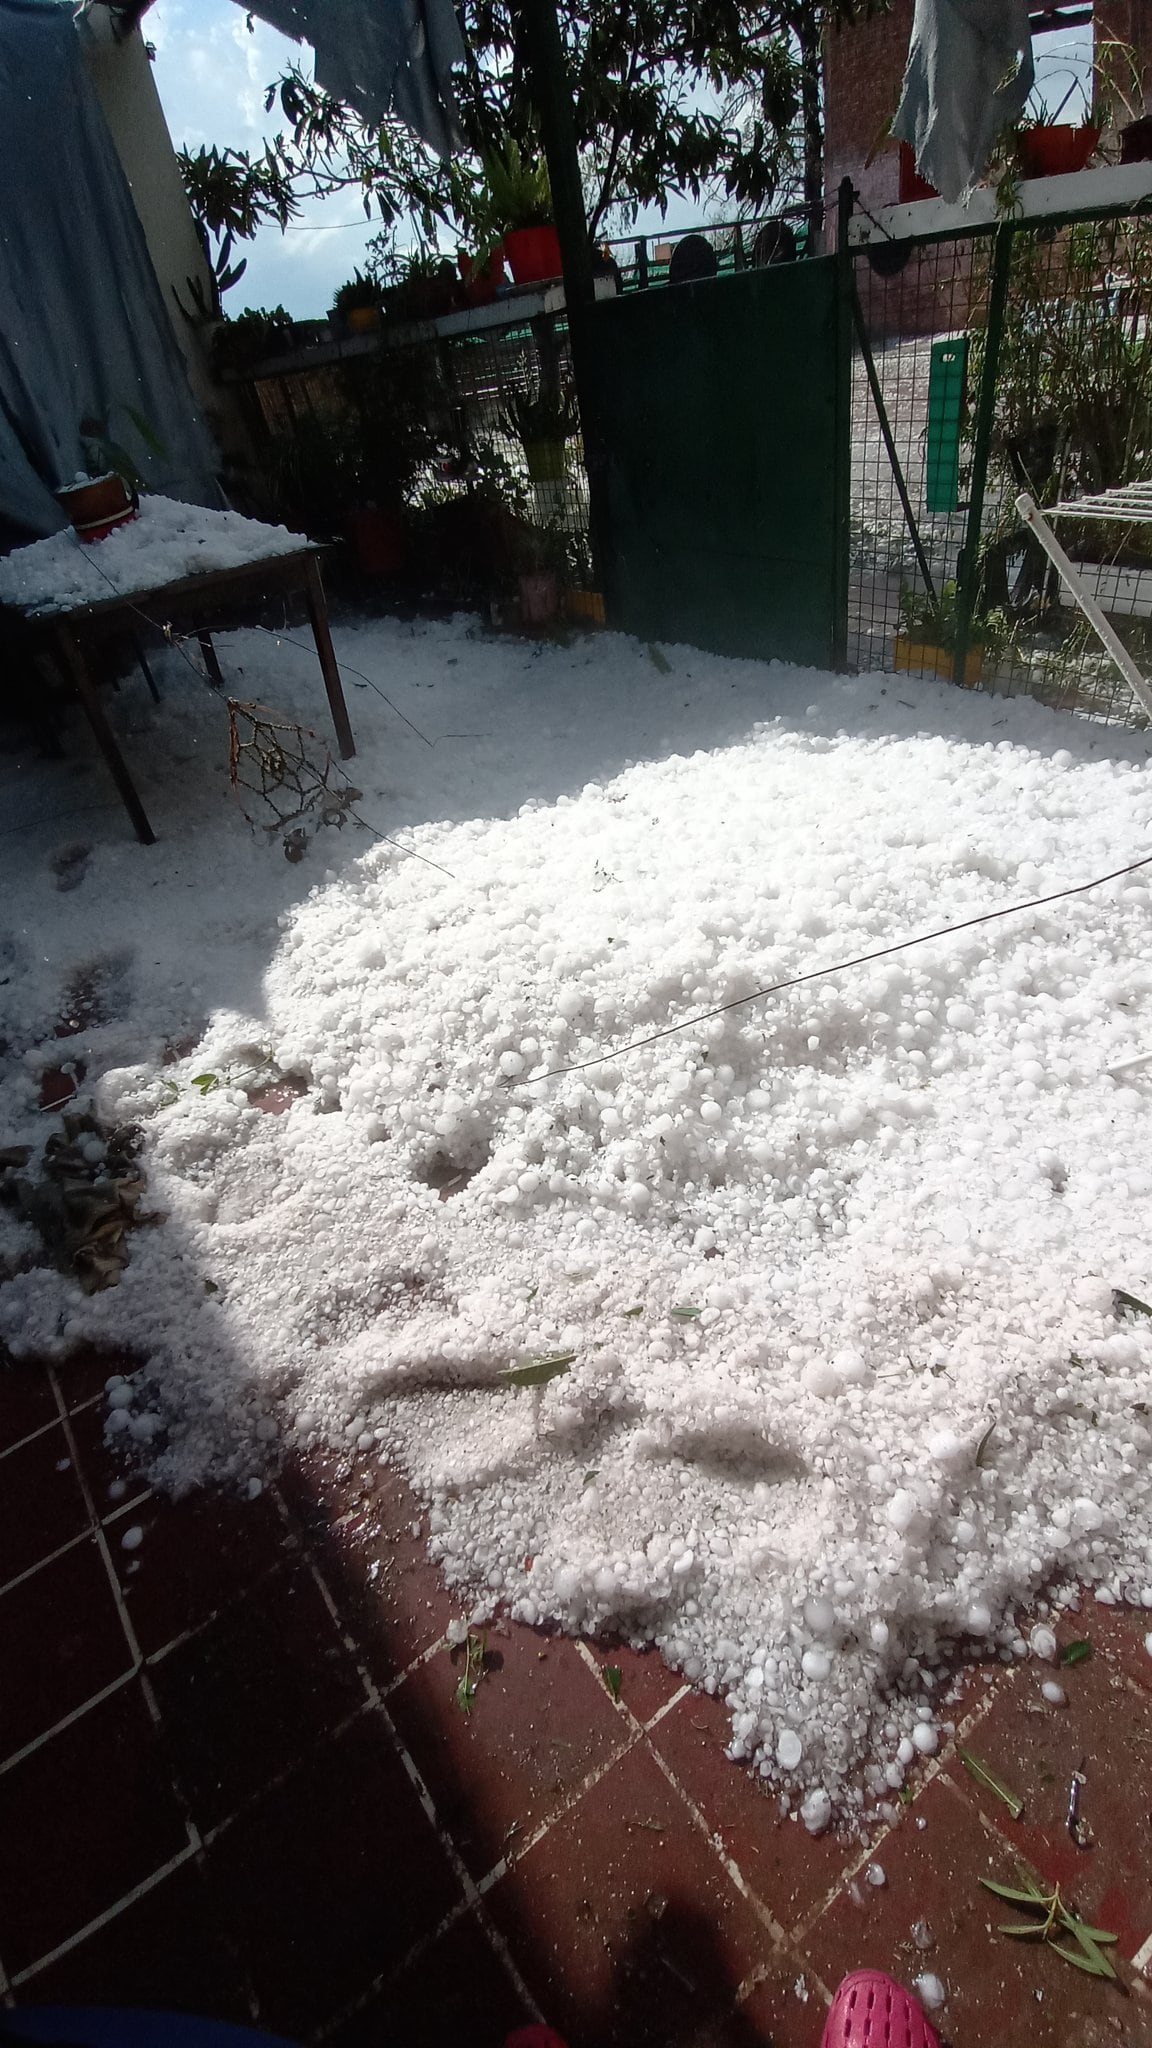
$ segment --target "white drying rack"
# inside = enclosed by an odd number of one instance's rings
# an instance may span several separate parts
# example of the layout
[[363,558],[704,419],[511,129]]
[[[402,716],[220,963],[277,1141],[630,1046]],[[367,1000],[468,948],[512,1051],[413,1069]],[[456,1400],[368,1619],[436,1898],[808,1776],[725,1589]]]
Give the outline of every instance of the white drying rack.
[[1152,481],[1121,486],[1076,500],[1062,501],[1042,512],[1027,492],[1016,498],[1016,509],[1042,545],[1073,598],[1120,671],[1141,708],[1152,720],[1152,685],[1141,673],[1094,597],[1087,588],[1077,566],[1066,555],[1048,521],[1063,516],[1129,525],[1152,525]]

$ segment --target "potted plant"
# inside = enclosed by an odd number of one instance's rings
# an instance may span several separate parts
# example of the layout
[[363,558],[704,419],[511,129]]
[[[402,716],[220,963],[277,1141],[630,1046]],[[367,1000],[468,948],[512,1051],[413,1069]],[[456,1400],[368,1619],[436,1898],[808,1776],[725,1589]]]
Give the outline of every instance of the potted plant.
[[350,279],[337,292],[331,309],[333,319],[353,335],[372,332],[380,323],[384,298],[383,288],[376,278],[362,273],[357,268]]
[[1080,81],[1075,77],[1053,115],[1041,101],[1037,104],[1034,113],[1021,119],[1016,128],[1016,152],[1022,177],[1026,179],[1074,174],[1084,170],[1099,148],[1103,128],[1091,120],[1075,125],[1060,122],[1060,118],[1073,94],[1080,89]]
[[[935,601],[925,593],[904,589],[900,599],[901,630],[895,638],[894,665],[898,671],[934,675],[945,681],[953,678],[958,624],[958,588],[954,579],[944,583]],[[974,688],[982,679],[985,655],[994,656],[1004,644],[1008,625],[1001,612],[991,612],[971,618],[963,677],[964,687]]]
[[552,390],[542,386],[535,392],[515,393],[501,412],[501,424],[509,438],[518,439],[523,447],[530,480],[537,485],[563,482],[565,475],[565,446],[579,431],[574,393],[563,384]]
[[228,318],[214,331],[212,348],[213,364],[217,371],[243,372],[262,361],[285,352],[293,344],[293,319],[281,305],[271,309],[248,309],[233,318]]
[[547,165],[542,156],[531,157],[522,152],[515,140],[510,137],[501,149],[481,153],[487,189],[487,202],[494,225],[503,236],[503,247],[514,282],[521,285],[552,280],[562,275],[560,244],[555,224]]
[[121,440],[113,437],[112,416],[123,415],[149,453],[162,461],[168,456],[166,447],[145,416],[132,406],[114,404],[104,416],[86,415],[79,422],[79,436],[85,469],[77,472],[73,481],[56,489],[56,500],[82,540],[90,542],[104,538],[118,526],[134,519],[145,482],[138,465]]

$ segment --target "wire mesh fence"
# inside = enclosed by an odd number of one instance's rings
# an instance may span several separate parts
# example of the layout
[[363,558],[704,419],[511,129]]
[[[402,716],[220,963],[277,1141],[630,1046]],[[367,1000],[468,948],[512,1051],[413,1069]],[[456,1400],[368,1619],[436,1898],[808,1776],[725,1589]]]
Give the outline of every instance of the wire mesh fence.
[[[852,533],[848,648],[852,665],[947,677],[971,687],[1021,694],[1104,720],[1145,723],[1128,691],[1014,507],[1024,489],[1042,506],[1152,475],[1152,221],[1146,212],[1068,222],[1007,222],[981,233],[916,242],[877,242],[852,256],[857,309],[852,384]],[[1152,548],[1148,530],[1063,520],[1062,536],[1138,664],[1152,663]]]
[[795,260],[818,251],[820,222],[802,205],[723,222],[709,223],[682,230],[613,238],[602,246],[611,260],[619,290],[649,289],[684,280],[697,280]]
[[588,490],[567,328],[561,315],[539,313],[478,331],[395,342],[384,336],[357,354],[324,349],[253,379],[244,387],[261,478],[275,516],[318,537],[340,538],[352,573],[379,585],[384,595],[417,603],[484,606],[505,622],[544,626],[563,616],[593,618],[598,614],[589,532]]

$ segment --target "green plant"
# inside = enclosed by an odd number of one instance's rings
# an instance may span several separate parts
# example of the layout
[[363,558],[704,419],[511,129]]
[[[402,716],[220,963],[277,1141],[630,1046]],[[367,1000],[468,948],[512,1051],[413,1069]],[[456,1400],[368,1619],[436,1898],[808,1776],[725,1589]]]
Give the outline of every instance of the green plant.
[[[1104,1950],[1117,1942],[1117,1935],[1107,1930],[1090,1926],[1066,1905],[1058,1884],[1051,1893],[1045,1893],[1029,1878],[1024,1889],[1014,1888],[983,1878],[978,1881],[987,1891],[1035,1916],[1026,1920],[1000,1924],[996,1931],[1011,1937],[1036,1940],[1048,1946],[1064,1960],[1087,1974],[1115,1981],[1116,1973]],[[1070,1948],[1056,1937],[1070,1935],[1077,1946]]]
[[381,307],[383,303],[383,288],[377,277],[363,272],[356,268],[351,279],[347,280],[336,292],[331,309],[333,316],[338,317],[360,309]]
[[508,137],[501,146],[482,151],[481,159],[492,219],[501,232],[550,224],[554,218],[552,197],[547,165],[538,147],[524,151],[513,137]]
[[131,490],[139,491],[145,489],[145,480],[136,461],[120,439],[114,437],[111,423],[117,415],[122,415],[133,428],[149,454],[162,461],[167,458],[167,448],[145,416],[132,406],[117,403],[109,407],[103,416],[87,414],[79,421],[79,434],[86,468],[92,477],[109,472],[117,473]]
[[573,438],[580,429],[574,392],[564,384],[552,390],[542,385],[534,392],[514,393],[500,412],[501,427],[510,437],[519,439],[524,446],[545,443],[563,443]]
[[[956,650],[960,612],[958,586],[954,579],[943,584],[936,598],[932,599],[926,592],[903,588],[899,602],[901,628],[910,640],[952,653]],[[968,643],[972,649],[980,648],[992,658],[1002,650],[1009,636],[1009,622],[1001,610],[976,612],[969,624]]]
[[213,334],[213,362],[218,369],[242,370],[279,350],[292,335],[293,319],[281,305],[271,309],[248,309],[225,321]]

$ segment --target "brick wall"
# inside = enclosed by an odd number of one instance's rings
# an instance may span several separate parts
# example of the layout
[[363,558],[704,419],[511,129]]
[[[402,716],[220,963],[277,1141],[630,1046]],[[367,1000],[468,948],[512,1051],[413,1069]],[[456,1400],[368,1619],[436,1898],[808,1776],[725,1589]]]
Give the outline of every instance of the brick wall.
[[872,209],[896,202],[898,194],[897,151],[891,143],[881,146],[868,169],[864,162],[896,110],[907,57],[913,14],[913,0],[894,0],[889,14],[830,32],[825,53],[826,185],[830,217],[834,217],[836,191],[843,176],[851,176],[865,205]]

